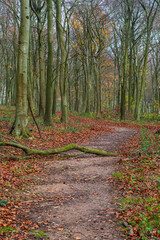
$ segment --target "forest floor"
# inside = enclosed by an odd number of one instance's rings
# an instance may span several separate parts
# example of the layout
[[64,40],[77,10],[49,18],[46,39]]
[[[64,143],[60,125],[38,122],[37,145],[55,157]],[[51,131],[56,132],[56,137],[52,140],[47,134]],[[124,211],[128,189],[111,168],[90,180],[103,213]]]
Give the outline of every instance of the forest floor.
[[[24,239],[28,240],[37,239],[63,240],[68,239],[90,240],[95,239],[99,240],[104,239],[112,240],[131,239],[159,239],[158,221],[159,197],[158,191],[159,177],[159,157],[155,155],[146,156],[150,150],[150,141],[147,137],[158,129],[158,124],[146,124],[145,128],[146,130],[142,130],[142,124],[124,123],[100,120],[79,116],[70,116],[70,125],[60,124],[60,114],[54,117],[52,128],[43,126],[42,122],[39,120],[42,136],[41,140],[32,121],[30,121],[29,125],[32,135],[32,139],[16,139],[8,134],[13,118],[13,112],[1,111],[0,127],[1,141],[16,141],[33,148],[46,149],[65,145],[72,142],[81,144],[88,147],[121,153],[130,151],[132,154],[120,155],[117,157],[106,157],[96,156],[92,154],[85,154],[75,151],[71,151],[65,155],[50,156],[42,157],[37,156],[21,159],[22,151],[9,147],[1,148],[0,173],[0,238],[7,240],[11,239],[18,240]],[[147,172],[148,176],[146,181],[145,177]],[[142,131],[142,137],[139,136]],[[144,203],[146,207],[144,210]]]

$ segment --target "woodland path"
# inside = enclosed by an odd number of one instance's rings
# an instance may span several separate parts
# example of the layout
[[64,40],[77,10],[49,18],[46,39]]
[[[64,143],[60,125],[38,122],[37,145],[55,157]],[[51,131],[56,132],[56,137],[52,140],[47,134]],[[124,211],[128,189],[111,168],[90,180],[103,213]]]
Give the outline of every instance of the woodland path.
[[[121,157],[103,157],[90,154],[83,154],[80,157],[54,161],[47,160],[44,166],[47,171],[47,175],[39,176],[38,181],[39,183],[32,188],[32,194],[38,194],[40,200],[37,205],[32,203],[28,214],[30,219],[39,224],[41,230],[45,230],[48,234],[50,240],[74,240],[78,239],[87,240],[101,240],[105,239],[112,240],[120,240],[125,238],[120,231],[121,226],[116,222],[116,214],[118,211],[118,198],[119,194],[109,181],[110,178],[114,172],[118,171],[119,164],[118,162]],[[120,151],[123,143],[125,144],[132,136],[136,134],[136,130],[125,128],[115,127],[116,133],[109,133],[99,137],[90,141],[86,146],[111,151]],[[33,233],[30,233],[29,239],[35,239]]]

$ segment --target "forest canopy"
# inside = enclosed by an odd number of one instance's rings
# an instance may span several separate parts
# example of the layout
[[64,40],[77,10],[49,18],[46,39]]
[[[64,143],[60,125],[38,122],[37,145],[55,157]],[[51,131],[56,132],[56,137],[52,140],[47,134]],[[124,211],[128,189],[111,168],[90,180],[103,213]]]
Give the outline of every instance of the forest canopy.
[[26,131],[27,124],[28,108],[34,113],[38,114],[43,120],[45,124],[51,125],[52,114],[55,114],[57,110],[62,112],[61,121],[67,123],[68,121],[68,111],[72,111],[89,113],[92,112],[98,116],[103,112],[116,111],[122,121],[129,117],[139,120],[142,113],[150,113],[159,114],[159,106],[160,98],[159,74],[160,68],[159,57],[160,53],[159,46],[160,39],[159,30],[159,9],[160,5],[159,0],[122,0],[112,0],[108,1],[92,0],[83,1],[37,0],[8,0],[4,1],[0,0],[0,42],[1,46],[0,51],[1,58],[0,71],[0,104],[8,106],[16,106],[15,130],[14,131],[16,135],[23,135]]

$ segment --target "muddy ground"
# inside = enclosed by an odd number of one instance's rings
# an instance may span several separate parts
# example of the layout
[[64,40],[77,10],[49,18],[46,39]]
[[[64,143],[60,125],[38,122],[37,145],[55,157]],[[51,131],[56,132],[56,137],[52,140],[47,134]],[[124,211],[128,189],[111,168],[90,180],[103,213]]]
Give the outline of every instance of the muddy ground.
[[[55,161],[52,161],[50,156],[44,165],[46,174],[37,177],[37,183],[39,183],[32,188],[32,193],[26,191],[24,194],[24,200],[28,193],[39,198],[28,204],[24,205],[24,213],[22,213],[20,217],[30,219],[38,225],[41,230],[46,231],[50,240],[74,240],[78,239],[87,240],[100,240],[104,239],[113,240],[117,240],[126,239],[121,230],[122,226],[117,220],[117,215],[119,210],[118,199],[120,195],[110,181],[112,174],[118,170],[120,157],[104,157],[87,154],[83,154],[83,155]],[[92,140],[85,146],[112,151],[120,151],[125,150],[125,143],[136,134],[135,130],[131,129],[115,127],[116,133],[109,133]],[[35,239],[35,233],[29,233],[26,239]],[[72,152],[68,154],[73,154],[73,150]]]

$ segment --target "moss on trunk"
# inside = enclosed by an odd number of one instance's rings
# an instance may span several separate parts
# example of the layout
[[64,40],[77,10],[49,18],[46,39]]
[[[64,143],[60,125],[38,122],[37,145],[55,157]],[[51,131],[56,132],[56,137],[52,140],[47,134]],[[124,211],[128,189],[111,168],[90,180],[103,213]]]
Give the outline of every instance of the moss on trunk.
[[26,146],[17,143],[11,142],[0,142],[0,146],[10,146],[21,149],[22,150],[28,155],[33,155],[37,154],[43,156],[57,154],[64,152],[66,152],[70,150],[78,150],[85,153],[89,153],[104,156],[117,156],[120,154],[116,153],[110,152],[102,150],[90,148],[75,144],[70,144],[62,147],[50,149],[45,150],[35,149],[31,149]]

